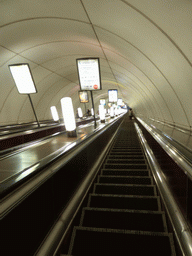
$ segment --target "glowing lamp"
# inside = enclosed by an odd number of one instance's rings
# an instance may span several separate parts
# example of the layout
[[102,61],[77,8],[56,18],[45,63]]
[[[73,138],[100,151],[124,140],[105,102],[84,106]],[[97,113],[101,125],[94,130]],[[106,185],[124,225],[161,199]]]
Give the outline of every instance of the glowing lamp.
[[118,111],[117,106],[113,107],[115,108],[115,116],[119,115],[118,114]]
[[78,114],[79,118],[82,118],[83,116],[82,109],[80,108],[78,108]]
[[68,137],[76,137],[76,125],[74,112],[73,107],[72,101],[70,97],[65,97],[61,99],[61,104],[62,110],[64,121],[65,127],[67,131],[68,135]]
[[113,106],[111,106],[110,111],[110,117],[113,118],[114,118],[114,110]]
[[51,109],[52,116],[54,121],[58,121],[59,119],[58,113],[56,108],[57,107],[53,106],[49,109]]
[[105,123],[105,114],[104,105],[99,105],[99,112],[101,123]]
[[9,65],[10,71],[12,75],[15,82],[17,88],[20,94],[28,94],[35,93],[37,92],[34,83],[30,69],[28,64],[16,64],[14,65]]

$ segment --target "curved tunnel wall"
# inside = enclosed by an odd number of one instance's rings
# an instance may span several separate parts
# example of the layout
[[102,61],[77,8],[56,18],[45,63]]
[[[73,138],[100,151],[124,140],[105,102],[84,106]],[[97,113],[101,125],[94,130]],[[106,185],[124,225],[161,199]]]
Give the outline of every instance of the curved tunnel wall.
[[138,117],[162,121],[191,130],[192,120],[192,53],[191,49],[192,35],[192,2],[187,0],[162,1],[154,0],[65,0],[50,1],[36,0],[32,1],[26,0],[0,1],[0,86],[1,90],[0,99],[0,125],[28,122],[35,120],[27,96],[18,94],[7,65],[18,63],[29,63],[39,93],[31,95],[37,115],[40,120],[51,119],[50,107],[55,104],[61,117],[60,99],[65,96],[71,96],[75,109],[80,106],[78,95],[79,85],[76,64],[76,59],[83,57],[99,57],[101,66],[102,90],[94,93],[95,104],[97,109],[100,97],[107,97],[107,89],[117,88],[121,98],[132,108]]

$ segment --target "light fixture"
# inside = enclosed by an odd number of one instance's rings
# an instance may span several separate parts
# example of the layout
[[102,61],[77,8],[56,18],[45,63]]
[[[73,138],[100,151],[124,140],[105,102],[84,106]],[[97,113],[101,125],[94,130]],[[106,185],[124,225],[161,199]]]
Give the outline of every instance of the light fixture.
[[110,117],[113,118],[114,118],[114,107],[112,105],[110,108]]
[[109,89],[108,92],[108,102],[111,103],[117,102],[117,100],[118,90],[116,89]]
[[73,107],[72,101],[70,97],[65,97],[61,99],[61,104],[62,110],[64,121],[65,127],[69,138],[70,137],[75,137],[77,136],[76,131],[76,125],[74,112]]
[[21,63],[19,64],[15,64],[9,65],[9,68],[12,75],[17,88],[19,93],[22,94],[27,94],[29,98],[32,108],[32,109],[38,125],[39,128],[40,126],[39,121],[38,121],[32,101],[31,97],[30,96],[31,93],[37,93],[37,92],[32,75],[29,65],[30,64],[25,63]]
[[53,106],[49,109],[51,109],[52,116],[54,121],[58,121],[59,119],[58,113],[56,108],[57,107]]
[[99,112],[101,123],[105,123],[105,114],[104,105],[99,105]]
[[28,94],[35,93],[37,92],[32,76],[30,69],[28,64],[12,64],[14,65],[9,65],[9,68],[13,77],[14,80],[19,93],[22,94]]
[[78,110],[78,114],[79,118],[82,118],[83,116],[82,110],[79,106]]

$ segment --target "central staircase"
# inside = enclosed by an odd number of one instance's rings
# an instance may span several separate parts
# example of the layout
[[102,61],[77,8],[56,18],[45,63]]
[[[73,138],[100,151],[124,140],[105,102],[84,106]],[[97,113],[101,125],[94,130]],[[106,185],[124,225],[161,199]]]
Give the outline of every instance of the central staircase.
[[88,256],[115,255],[124,256],[122,255],[139,256],[143,255],[150,256],[176,256],[173,239],[173,235],[168,232],[165,215],[161,208],[160,198],[157,194],[157,189],[152,177],[135,130],[133,122],[129,120],[126,116],[118,132],[114,142],[106,158],[100,171],[92,193],[90,193],[87,207],[83,208],[79,226],[74,227],[69,250],[67,255],[79,256],[90,255]]

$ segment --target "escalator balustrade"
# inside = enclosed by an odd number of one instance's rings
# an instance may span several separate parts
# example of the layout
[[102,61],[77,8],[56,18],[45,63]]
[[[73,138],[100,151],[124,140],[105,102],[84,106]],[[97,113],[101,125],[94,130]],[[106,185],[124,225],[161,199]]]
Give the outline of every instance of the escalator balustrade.
[[94,190],[90,193],[87,206],[83,208],[79,226],[74,226],[68,254],[73,256],[82,255],[96,256],[101,255],[127,255],[136,256],[141,255],[172,256],[176,255],[174,247],[173,237],[172,233],[169,233],[167,227],[165,213],[161,208],[160,198],[157,194],[157,189],[152,177],[135,130],[133,122],[125,119],[119,130],[114,142],[105,160],[94,185]]

